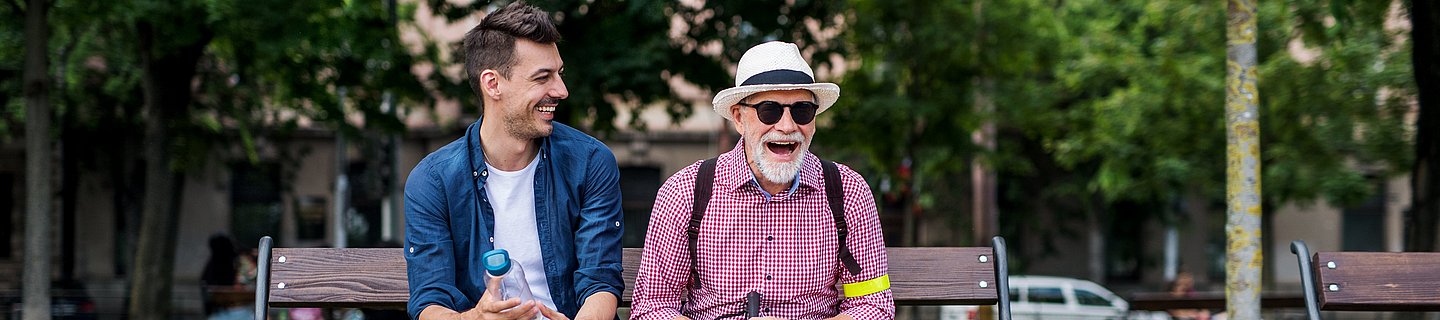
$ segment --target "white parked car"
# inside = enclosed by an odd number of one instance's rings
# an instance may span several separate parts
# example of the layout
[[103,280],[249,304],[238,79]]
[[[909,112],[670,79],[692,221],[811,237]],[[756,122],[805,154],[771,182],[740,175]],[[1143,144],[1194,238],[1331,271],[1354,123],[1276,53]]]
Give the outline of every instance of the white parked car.
[[[1128,303],[1108,289],[1087,280],[1045,276],[1009,276],[1011,310],[1013,319],[1124,319],[1128,311]],[[968,320],[976,318],[979,308],[975,306],[946,306],[941,309],[941,320]]]

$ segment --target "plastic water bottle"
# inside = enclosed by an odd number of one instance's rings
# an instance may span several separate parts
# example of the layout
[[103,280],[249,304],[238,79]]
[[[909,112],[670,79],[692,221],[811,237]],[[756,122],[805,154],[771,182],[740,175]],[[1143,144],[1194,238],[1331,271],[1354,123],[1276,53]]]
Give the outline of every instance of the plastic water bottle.
[[495,249],[483,254],[482,259],[487,275],[486,284],[490,283],[490,278],[501,278],[501,284],[500,291],[502,300],[516,298],[523,302],[534,300],[523,269],[519,263],[511,259],[507,251],[503,249]]

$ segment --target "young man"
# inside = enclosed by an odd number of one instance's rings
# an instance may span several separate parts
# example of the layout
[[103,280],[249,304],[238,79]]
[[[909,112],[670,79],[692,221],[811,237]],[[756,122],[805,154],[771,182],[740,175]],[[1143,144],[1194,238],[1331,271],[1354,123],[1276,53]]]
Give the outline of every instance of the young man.
[[[563,64],[556,45],[560,36],[547,13],[518,1],[486,16],[464,39],[465,68],[473,89],[482,102],[482,118],[470,125],[463,137],[426,156],[408,176],[405,193],[406,231],[405,251],[410,291],[409,314],[416,319],[530,319],[539,314],[550,319],[613,319],[624,284],[621,275],[621,208],[617,166],[612,152],[598,140],[553,120],[553,112],[568,93],[562,78]],[[496,248],[506,249],[524,270],[536,301],[499,300],[496,282],[486,283],[481,254]]]
[[[807,151],[815,132],[814,118],[838,100],[839,87],[832,83],[814,83],[812,70],[793,43],[768,42],[749,49],[738,63],[736,86],[719,92],[713,100],[713,109],[735,126],[743,140],[731,151],[680,170],[661,187],[653,210],[635,286],[631,320],[712,319],[747,316],[748,297],[758,296],[757,317],[782,319],[893,319],[894,308],[887,275],[888,264],[874,200],[868,185],[860,175],[849,168],[824,161]],[[844,295],[835,287],[841,283]]]

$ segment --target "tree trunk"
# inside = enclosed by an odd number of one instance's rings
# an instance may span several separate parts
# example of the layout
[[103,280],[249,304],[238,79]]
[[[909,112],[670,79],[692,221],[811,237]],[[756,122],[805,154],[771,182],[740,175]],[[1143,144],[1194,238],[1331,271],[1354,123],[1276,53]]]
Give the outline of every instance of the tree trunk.
[[74,136],[76,131],[73,127],[75,122],[75,111],[66,112],[60,120],[61,134],[60,138],[61,162],[61,179],[59,192],[61,208],[60,222],[61,228],[61,255],[60,282],[65,283],[71,283],[75,281],[76,250],[76,212],[79,181],[80,139]]
[[48,54],[49,38],[48,13],[50,6],[49,0],[29,0],[26,11],[25,40],[24,94],[27,107],[26,116],[26,155],[27,205],[23,278],[23,317],[28,320],[51,319],[50,304],[51,267],[50,220],[52,199],[51,172],[51,110],[49,92],[50,84]]
[[1107,243],[1105,235],[1106,223],[1104,216],[1107,207],[1102,196],[1094,193],[1084,205],[1086,209],[1086,238],[1088,262],[1087,267],[1087,280],[1101,284],[1106,284],[1107,265],[1108,255],[1106,251]]
[[1227,311],[1229,318],[1247,320],[1260,318],[1260,294],[1263,259],[1261,244],[1260,148],[1259,142],[1258,93],[1255,44],[1258,33],[1256,22],[1256,5],[1254,0],[1229,0],[1227,8],[1227,90],[1225,110],[1227,134],[1227,220],[1226,227],[1227,241],[1226,278]]
[[[980,246],[992,245],[990,239],[999,234],[998,219],[998,175],[992,166],[988,166],[982,161],[980,156],[976,156],[971,159],[972,187],[972,219],[974,226],[973,245]],[[978,74],[975,79],[974,98],[974,111],[987,119],[979,128],[972,133],[972,142],[987,152],[993,153],[996,147],[997,131],[994,121],[995,108],[993,96],[995,89],[994,78]],[[988,35],[983,14],[985,2],[976,0],[972,4],[973,19],[977,25],[975,39],[970,48],[976,55],[981,55],[986,48],[981,45]]]
[[1411,183],[1412,191],[1412,206],[1410,211],[1405,251],[1436,251],[1437,223],[1440,223],[1440,111],[1436,105],[1440,100],[1440,38],[1436,38],[1440,27],[1437,23],[1440,18],[1440,6],[1432,0],[1411,1],[1410,16],[1412,27],[1412,62],[1418,95],[1419,114],[1416,121],[1415,162],[1413,166]]
[[164,36],[162,28],[142,21],[137,27],[143,72],[142,81],[144,104],[142,114],[144,126],[145,188],[136,249],[135,270],[131,275],[130,300],[128,308],[129,319],[169,319],[178,221],[177,202],[181,198],[179,186],[184,176],[171,168],[171,124],[185,121],[191,98],[190,83],[196,71],[196,64],[210,38],[206,37],[201,41],[157,50],[156,40]]
[[141,138],[128,134],[118,146],[106,146],[113,149],[114,159],[108,162],[112,184],[122,186],[140,186],[135,188],[112,188],[112,204],[116,223],[113,229],[115,233],[115,263],[112,267],[115,275],[133,275],[135,253],[134,246],[138,238],[138,224],[140,213],[140,204],[144,195],[143,162],[137,151],[142,148]]
[[[992,165],[988,165],[977,156],[972,158],[971,162],[973,207],[974,238],[972,244],[979,246],[986,246],[991,245],[991,238],[999,234],[998,219],[999,212],[998,205],[998,175]],[[979,78],[977,82],[975,97],[975,109],[978,114],[993,118],[995,107],[990,95],[994,92],[994,80],[989,78]],[[995,152],[997,130],[993,120],[987,120],[976,131],[972,132],[972,142],[987,152]]]

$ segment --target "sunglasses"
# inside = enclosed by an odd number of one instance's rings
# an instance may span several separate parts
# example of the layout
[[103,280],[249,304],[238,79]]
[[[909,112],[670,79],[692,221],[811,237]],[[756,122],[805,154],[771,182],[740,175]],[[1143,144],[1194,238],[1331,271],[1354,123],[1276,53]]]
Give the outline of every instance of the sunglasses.
[[763,101],[758,103],[750,104],[739,102],[737,104],[743,106],[755,108],[759,119],[764,125],[773,125],[779,122],[783,115],[785,107],[789,107],[794,122],[799,125],[806,125],[813,121],[819,108],[818,104],[808,101],[800,101],[790,104],[781,104],[775,101]]

